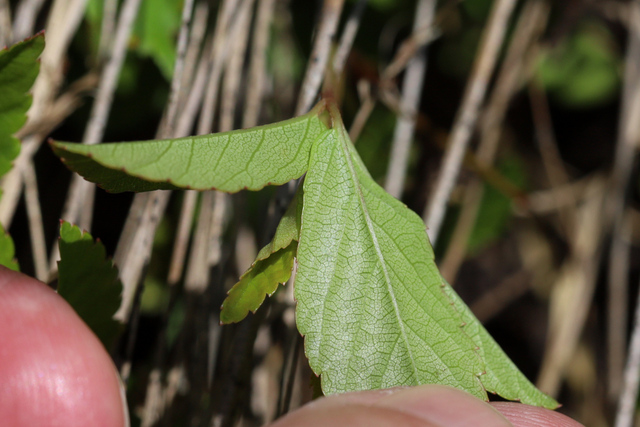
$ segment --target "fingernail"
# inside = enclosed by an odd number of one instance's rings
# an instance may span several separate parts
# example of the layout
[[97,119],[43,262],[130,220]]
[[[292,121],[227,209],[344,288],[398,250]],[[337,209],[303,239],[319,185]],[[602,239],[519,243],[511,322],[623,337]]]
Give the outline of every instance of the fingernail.
[[486,403],[463,391],[447,386],[424,385],[399,390],[376,401],[375,406],[387,407],[413,416],[435,425],[445,427],[512,427],[511,423],[496,410]]

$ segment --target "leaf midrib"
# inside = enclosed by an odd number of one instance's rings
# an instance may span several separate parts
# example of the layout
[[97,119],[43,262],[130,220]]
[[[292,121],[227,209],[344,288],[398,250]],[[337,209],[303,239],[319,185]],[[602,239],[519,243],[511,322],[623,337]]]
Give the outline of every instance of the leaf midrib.
[[340,120],[338,124],[339,140],[340,144],[346,158],[346,161],[349,169],[350,177],[354,184],[368,229],[371,238],[379,261],[381,265],[387,287],[393,306],[399,326],[401,335],[410,359],[416,381],[419,377],[418,371],[400,313],[397,301],[387,269],[385,260],[383,255],[373,226],[373,222],[369,215],[364,197],[347,144],[349,140],[346,134],[346,130]]

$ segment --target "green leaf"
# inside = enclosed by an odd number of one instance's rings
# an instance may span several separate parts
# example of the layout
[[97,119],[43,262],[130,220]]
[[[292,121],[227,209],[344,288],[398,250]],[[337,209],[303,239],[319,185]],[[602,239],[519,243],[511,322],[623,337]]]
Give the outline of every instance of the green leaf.
[[20,152],[20,141],[13,136],[25,123],[27,119],[26,113],[31,105],[32,97],[27,93],[33,84],[39,72],[39,63],[37,59],[40,55],[44,47],[44,36],[40,34],[31,38],[0,51],[0,177],[12,168],[12,162]]
[[100,339],[106,348],[110,348],[121,329],[121,324],[112,318],[120,305],[122,288],[117,269],[106,256],[104,246],[98,241],[94,242],[92,237],[88,232],[83,232],[77,227],[63,221],[61,225],[59,245],[61,259],[58,263],[58,292],[74,309],[82,319]]
[[249,311],[254,312],[260,307],[264,300],[266,295],[271,296],[277,289],[279,284],[284,284],[289,280],[293,267],[300,227],[303,195],[302,187],[299,187],[298,192],[285,213],[277,228],[273,240],[260,251],[251,267],[241,276],[240,281],[232,287],[223,303],[220,318],[223,324],[238,322],[245,318]]
[[[14,135],[25,123],[27,119],[27,112],[33,99],[28,92],[35,81],[39,71],[39,63],[37,59],[41,54],[44,47],[44,37],[42,33],[22,42],[17,43],[10,47],[0,50],[0,177],[11,169],[13,160],[17,157],[20,151],[20,142]],[[15,253],[13,240],[0,224],[0,264],[18,272],[19,266],[14,257]]]
[[617,95],[620,84],[620,78],[621,58],[615,46],[614,37],[606,27],[600,23],[587,21],[580,24],[577,30],[550,49],[541,51],[538,60],[536,74],[543,87],[547,90],[559,101],[568,107],[577,108],[593,107],[611,101]]
[[307,173],[302,190],[282,220],[271,243],[262,249],[253,265],[230,292],[221,316],[223,322],[237,321],[253,311],[289,277],[296,256],[298,261],[295,288],[298,329],[305,337],[305,348],[312,370],[322,377],[322,387],[326,394],[348,391],[430,383],[448,384],[487,400],[487,391],[527,403],[553,408],[558,404],[539,391],[522,375],[438,272],[422,219],[375,183],[349,139],[335,105],[321,103],[309,115],[270,126],[198,138],[89,147],[60,143],[52,145],[73,169],[80,169],[91,179],[120,179],[119,192],[141,186],[145,179],[171,185],[207,189],[213,186],[226,191],[236,191],[244,187],[258,189],[270,183],[280,183]]
[[[485,373],[479,378],[487,391],[498,394],[505,399],[522,401],[522,403],[554,409],[560,405],[554,399],[538,390],[519,370],[490,335],[449,284],[443,288],[453,303],[456,310],[462,317],[465,324],[465,332],[476,344],[478,353],[485,362]],[[440,279],[445,283],[444,279]]]
[[10,269],[15,271],[19,271],[19,266],[17,261],[15,258],[15,250],[13,241],[9,234],[8,234],[0,224],[0,264]]
[[180,24],[181,17],[182,1],[168,0],[156,0],[152,1],[144,1],[140,4],[140,8],[134,29],[133,35],[138,43],[135,49],[141,55],[151,57],[167,80],[171,80],[176,54],[175,48],[176,44],[176,37]]
[[297,320],[299,331],[305,336],[306,352],[313,370],[322,376],[323,391],[330,394],[347,391],[429,383],[446,384],[463,389],[480,398],[487,399],[486,390],[530,403],[556,408],[556,402],[545,396],[523,377],[438,272],[423,223],[417,215],[387,193],[372,180],[349,139],[337,113],[332,115],[336,128],[317,141],[312,148],[309,167],[304,186],[305,195],[300,236],[295,294],[298,303]]
[[290,278],[294,262],[294,258],[297,248],[297,242],[293,241],[289,246],[274,253],[262,260],[258,260],[241,276],[240,281],[232,287],[223,303],[220,318],[221,323],[225,324],[239,322],[247,316],[249,311],[254,313],[262,304],[266,296],[271,296],[277,289],[280,283],[285,284]]
[[87,145],[57,142],[51,144],[55,153],[62,158],[66,165],[90,181],[99,183],[107,191],[113,192],[184,188],[200,190],[216,189],[228,192],[236,192],[243,189],[258,190],[267,185],[279,185],[301,176],[307,169],[310,147],[320,134],[327,131],[321,117],[320,105],[306,115],[274,124],[249,129],[216,134],[168,140]]

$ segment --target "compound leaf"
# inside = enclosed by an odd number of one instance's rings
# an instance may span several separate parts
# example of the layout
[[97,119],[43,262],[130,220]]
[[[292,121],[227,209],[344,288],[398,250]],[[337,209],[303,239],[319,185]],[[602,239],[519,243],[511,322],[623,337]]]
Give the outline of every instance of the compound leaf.
[[260,251],[251,267],[241,276],[240,281],[233,286],[223,304],[220,319],[223,324],[238,322],[245,318],[249,311],[255,312],[263,302],[266,295],[271,296],[277,289],[279,284],[287,282],[291,276],[299,235],[303,193],[301,186],[295,197],[286,211],[277,228],[273,240]]
[[335,128],[314,144],[304,185],[305,196],[298,250],[298,265],[295,287],[298,329],[305,337],[306,352],[313,370],[322,376],[322,386],[325,393],[431,383],[445,384],[461,388],[480,398],[487,399],[486,390],[529,403],[550,407],[558,406],[553,399],[546,397],[525,379],[439,274],[422,220],[403,204],[388,194],[371,178],[350,141],[337,113],[332,113]]
[[274,124],[243,130],[208,135],[166,140],[145,141],[88,145],[70,143],[52,142],[53,151],[61,157],[67,166],[92,182],[96,182],[108,191],[115,192],[183,188],[202,190],[216,189],[228,192],[236,192],[243,189],[258,190],[267,185],[279,185],[299,177],[306,171],[311,146],[318,136],[327,130],[320,114],[321,104],[306,115]]
[[99,241],[95,242],[90,234],[82,231],[77,227],[63,221],[61,225],[59,245],[61,259],[58,263],[58,293],[73,307],[76,312],[98,337],[107,349],[111,346],[121,329],[121,324],[112,318],[120,306],[122,285],[118,277],[118,270],[106,256],[105,248]]

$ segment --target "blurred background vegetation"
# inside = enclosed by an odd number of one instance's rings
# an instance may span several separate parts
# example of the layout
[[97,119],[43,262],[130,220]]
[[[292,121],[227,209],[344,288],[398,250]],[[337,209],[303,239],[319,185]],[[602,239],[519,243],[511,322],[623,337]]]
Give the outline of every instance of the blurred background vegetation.
[[[636,154],[640,120],[640,2],[618,0],[514,1],[498,46],[497,63],[489,68],[465,158],[450,197],[435,249],[442,272],[525,374],[564,405],[559,410],[590,426],[613,426],[625,378],[623,372],[639,281],[639,190]],[[485,34],[491,30],[492,12],[507,0],[439,0],[431,23],[414,22],[418,2],[409,0],[323,1],[294,0],[194,1],[178,98],[178,118],[186,120],[189,135],[200,132],[194,123],[208,113],[187,110],[188,98],[206,87],[196,85],[199,66],[205,81],[219,79],[220,86],[210,101],[216,108],[210,132],[247,126],[250,103],[258,99],[257,125],[293,117],[319,27],[331,5],[340,15],[335,47],[350,16],[356,16],[357,32],[339,79],[340,105],[357,147],[372,176],[383,186],[388,184],[400,116],[415,123],[398,197],[425,218],[446,150],[465,107],[465,92],[477,76]],[[291,286],[282,287],[266,306],[238,325],[219,327],[216,319],[223,296],[268,239],[279,213],[278,190],[271,188],[252,194],[201,196],[189,212],[186,192],[174,192],[155,231],[150,261],[139,266],[141,278],[125,333],[111,351],[126,380],[133,425],[243,425],[259,425],[313,398],[315,384],[294,325]],[[0,216],[15,240],[16,255],[24,272],[48,280],[38,269],[38,245],[48,253],[56,240],[71,176],[42,142],[47,136],[66,141],[82,141],[100,82],[114,56],[114,36],[128,0],[1,0],[0,46],[47,28],[47,49],[61,49],[43,62],[43,72],[52,72],[50,96],[42,101],[43,112],[32,116],[22,138],[32,144],[18,164],[35,166],[39,206],[30,206],[28,181],[0,202]],[[184,4],[178,0],[142,0],[126,40],[126,51],[101,141],[152,140],[166,117]],[[132,194],[109,195],[98,189],[89,226],[112,256],[128,236],[121,237],[133,200]],[[402,102],[412,85],[404,70],[421,54],[427,70],[418,83],[418,110],[403,113]],[[187,262],[169,277],[177,240],[187,245]],[[35,239],[34,210],[40,212],[44,240]],[[59,27],[71,28],[66,45]]]

